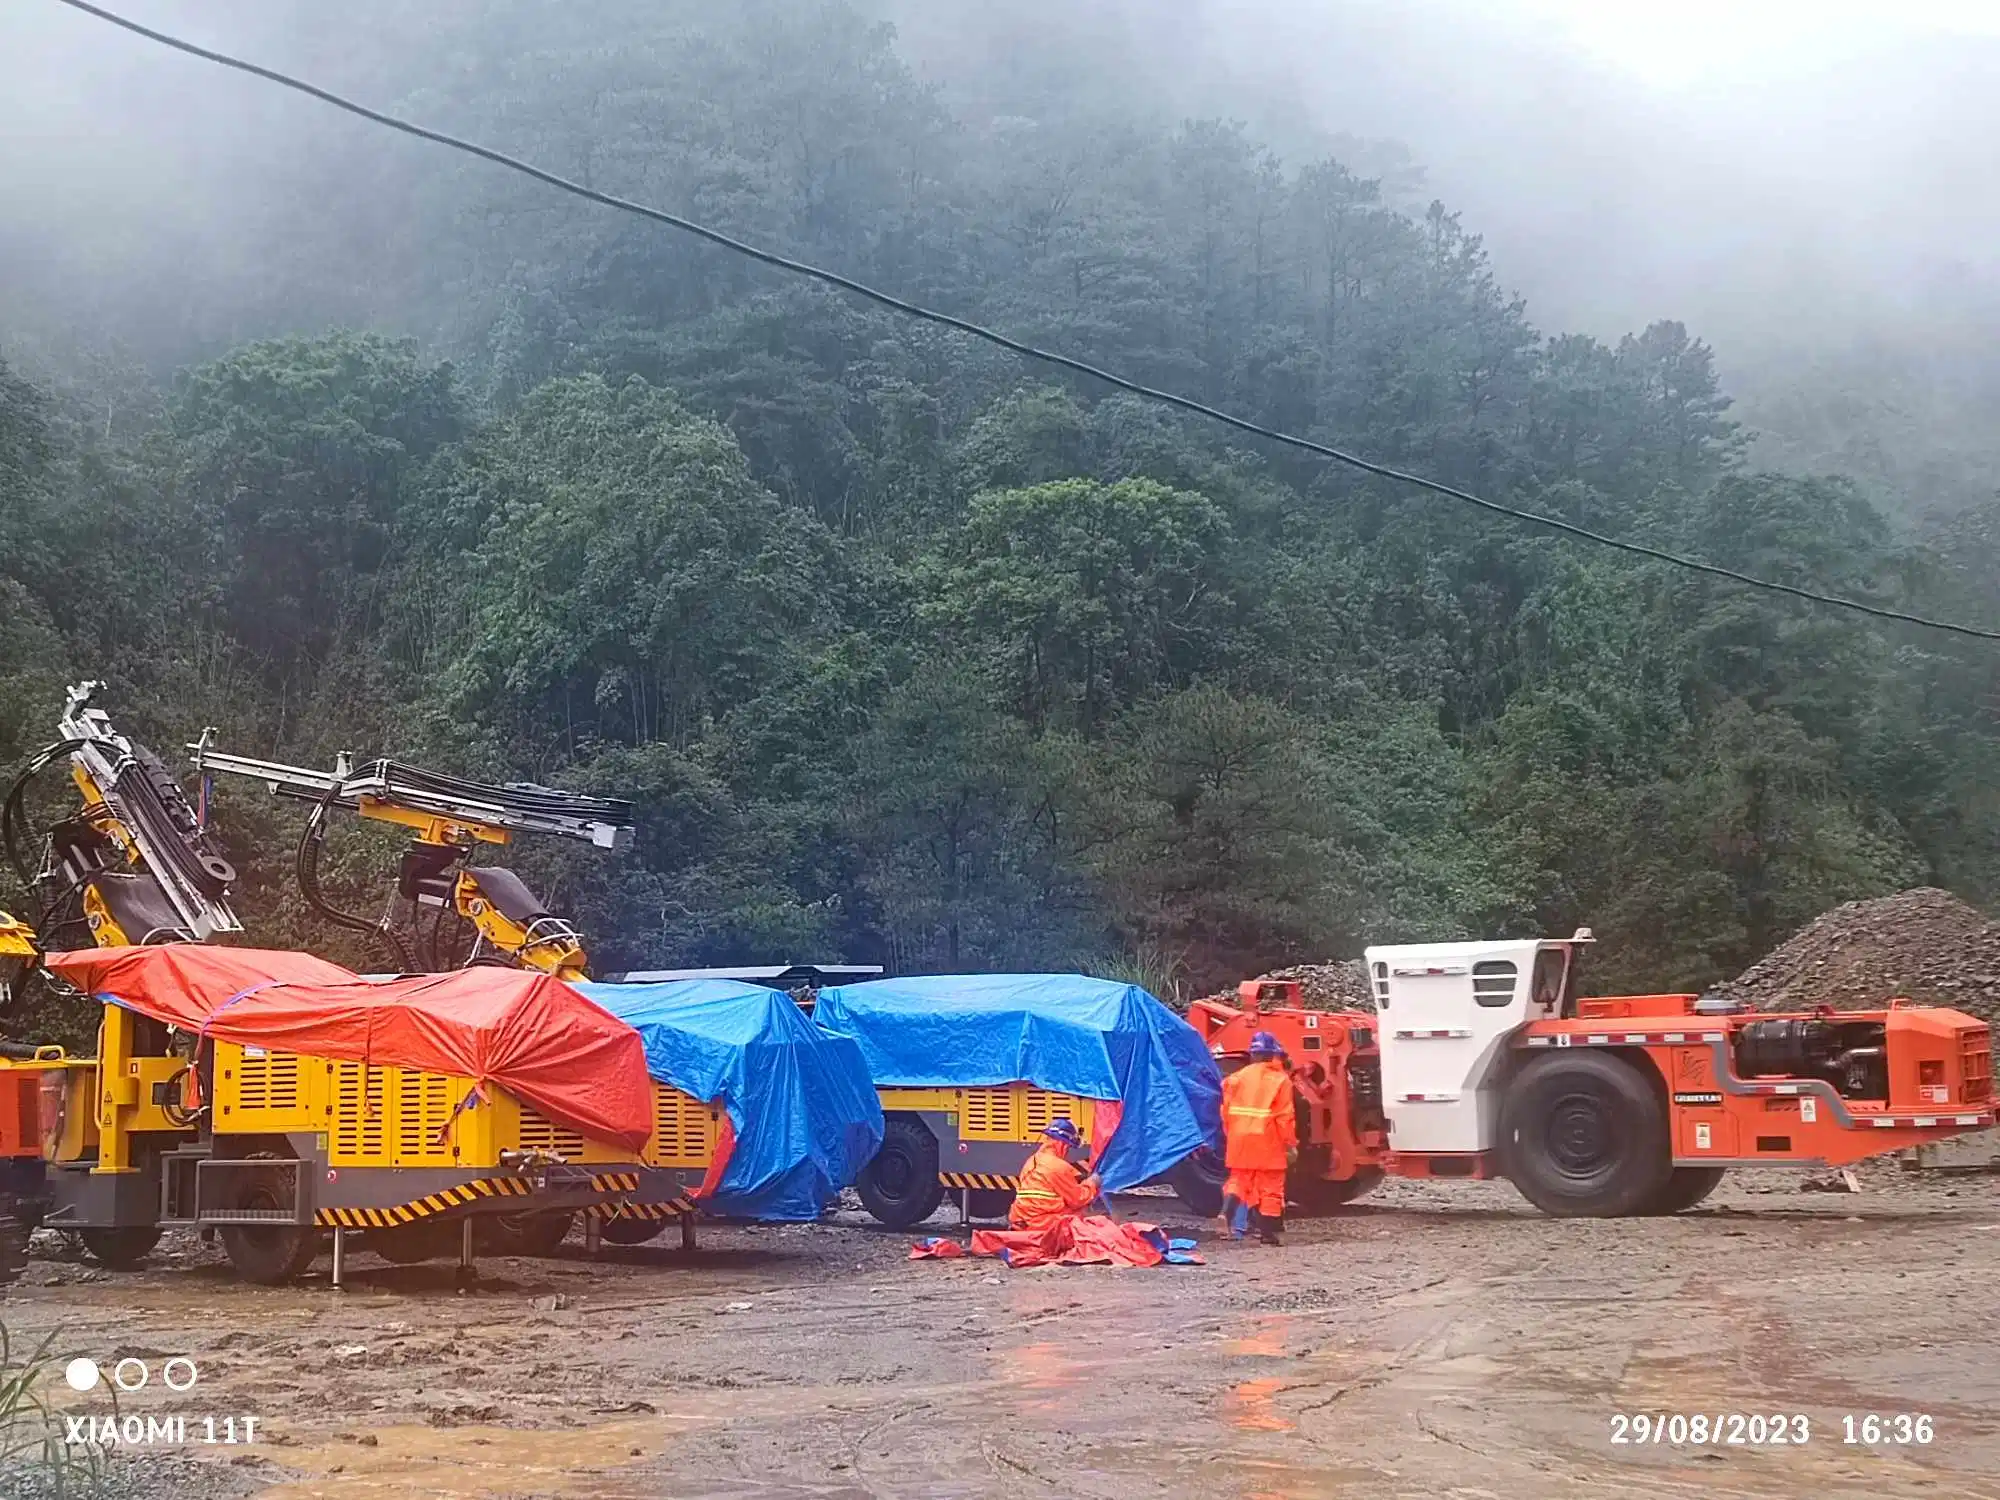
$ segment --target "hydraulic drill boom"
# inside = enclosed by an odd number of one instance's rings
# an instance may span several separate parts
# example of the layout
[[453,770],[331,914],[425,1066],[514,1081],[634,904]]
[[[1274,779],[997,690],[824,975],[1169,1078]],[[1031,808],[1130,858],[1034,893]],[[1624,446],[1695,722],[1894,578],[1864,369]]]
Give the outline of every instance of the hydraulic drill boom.
[[274,795],[334,806],[446,836],[454,829],[487,842],[504,843],[509,832],[530,832],[583,840],[603,849],[621,850],[629,846],[633,833],[631,804],[519,783],[500,785],[461,780],[382,758],[355,769],[349,756],[341,755],[331,773],[215,751],[208,735],[190,749],[197,772],[221,772],[263,781]]
[[195,767],[205,776],[219,772],[263,781],[273,794],[313,804],[314,811],[299,845],[298,877],[307,900],[328,919],[380,936],[405,967],[442,968],[436,923],[421,953],[411,954],[386,919],[371,920],[334,909],[317,888],[317,861],[327,816],[336,807],[409,828],[415,834],[403,857],[397,889],[415,905],[458,915],[473,926],[480,945],[524,966],[567,977],[583,977],[587,969],[583,944],[570,923],[549,913],[516,875],[500,867],[467,865],[464,859],[477,843],[507,844],[517,831],[569,838],[614,851],[629,846],[634,832],[631,804],[525,784],[487,784],[442,775],[384,758],[356,767],[344,752],[329,772],[218,752],[210,729],[191,750]]
[[[37,927],[41,944],[52,947],[55,933],[82,920],[96,945],[134,945],[165,941],[201,941],[242,928],[227,899],[236,874],[166,765],[155,754],[116,731],[107,712],[89,705],[100,684],[88,681],[70,688],[59,724],[60,739],[35,756],[15,782],[0,810],[0,830],[17,873],[37,891],[41,907]],[[48,829],[38,867],[30,868],[23,848],[28,832],[24,795],[35,776],[65,757],[82,804],[77,813]]]

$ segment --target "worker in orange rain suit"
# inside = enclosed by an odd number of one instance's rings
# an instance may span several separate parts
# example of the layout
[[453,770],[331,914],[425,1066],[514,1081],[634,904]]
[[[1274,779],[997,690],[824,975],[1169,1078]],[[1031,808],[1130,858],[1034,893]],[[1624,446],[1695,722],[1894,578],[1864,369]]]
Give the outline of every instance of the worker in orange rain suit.
[[1251,1062],[1223,1081],[1222,1100],[1227,1176],[1224,1189],[1223,1220],[1232,1237],[1242,1238],[1250,1220],[1255,1219],[1260,1238],[1267,1244],[1279,1244],[1285,1208],[1287,1170],[1298,1158],[1295,1090],[1285,1068],[1283,1048],[1270,1033],[1258,1031],[1249,1046]]
[[1061,1219],[1078,1215],[1098,1197],[1102,1187],[1098,1175],[1085,1175],[1068,1158],[1068,1153],[1083,1143],[1078,1127],[1067,1118],[1056,1118],[1043,1130],[1044,1141],[1024,1165],[1019,1174],[1014,1203],[1008,1218],[1013,1229],[1040,1230]]

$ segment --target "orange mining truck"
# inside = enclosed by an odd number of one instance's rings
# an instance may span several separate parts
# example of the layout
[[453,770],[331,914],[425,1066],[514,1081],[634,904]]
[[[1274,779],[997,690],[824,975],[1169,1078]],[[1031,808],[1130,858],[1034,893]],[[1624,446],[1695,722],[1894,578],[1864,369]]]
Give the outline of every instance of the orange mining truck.
[[[1575,992],[1577,955],[1591,940],[1587,929],[1572,938],[1374,947],[1365,954],[1378,1012],[1307,1009],[1297,982],[1264,980],[1240,985],[1237,1002],[1196,1001],[1188,1016],[1226,1073],[1243,1063],[1254,1032],[1269,1031],[1285,1046],[1299,1101],[1301,1153],[1290,1196],[1307,1213],[1360,1197],[1384,1177],[1508,1179],[1536,1206],[1551,1215],[1604,1217],[1678,1212],[1707,1198],[1731,1166],[1835,1167],[1996,1124],[1988,1025],[1960,1012],[1892,1001],[1880,1010],[1770,1014],[1688,994],[1579,998]],[[1220,1163],[1211,1161],[1189,1205],[1202,1212],[1219,1193]]]

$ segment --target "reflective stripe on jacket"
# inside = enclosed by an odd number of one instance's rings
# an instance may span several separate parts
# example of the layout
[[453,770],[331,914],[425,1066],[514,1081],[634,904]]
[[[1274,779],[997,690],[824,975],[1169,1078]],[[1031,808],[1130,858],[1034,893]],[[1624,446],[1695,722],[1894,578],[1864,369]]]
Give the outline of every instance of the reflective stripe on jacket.
[[1021,1169],[1009,1222],[1015,1228],[1038,1229],[1059,1218],[1079,1212],[1094,1199],[1096,1193],[1083,1185],[1082,1175],[1076,1166],[1067,1160],[1060,1147],[1049,1144],[1038,1149]]
[[1224,1080],[1222,1092],[1223,1117],[1226,1145],[1225,1163],[1230,1169],[1283,1170],[1287,1167],[1286,1152],[1297,1144],[1296,1100],[1293,1086],[1280,1061],[1259,1061],[1248,1064]]

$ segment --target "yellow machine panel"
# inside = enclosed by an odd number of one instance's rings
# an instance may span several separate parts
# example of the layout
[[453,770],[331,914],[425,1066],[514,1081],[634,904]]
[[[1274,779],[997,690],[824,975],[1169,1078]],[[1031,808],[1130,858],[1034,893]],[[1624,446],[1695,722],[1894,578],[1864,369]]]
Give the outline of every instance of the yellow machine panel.
[[60,1082],[52,1085],[48,1082],[50,1075],[44,1075],[45,1087],[59,1087],[63,1097],[58,1134],[54,1142],[43,1142],[47,1158],[56,1163],[78,1162],[96,1154],[100,1145],[99,1127],[93,1104],[97,1096],[97,1068],[94,1063],[72,1064],[59,1075]]
[[[706,1168],[713,1159],[719,1140],[721,1111],[655,1081],[654,1086],[654,1132],[640,1160],[649,1167]],[[571,1129],[547,1120],[529,1106],[510,1101],[521,1150],[537,1150],[585,1165],[630,1162],[632,1154],[616,1145],[588,1138]],[[503,1111],[500,1117],[504,1129],[508,1119]]]
[[877,1088],[879,1100],[883,1111],[926,1112],[943,1112],[957,1115],[962,1107],[962,1089]]
[[[217,1042],[215,1056],[215,1129],[220,1133],[269,1134],[304,1132],[326,1135],[329,1165],[340,1167],[498,1166],[502,1151],[537,1153],[579,1164],[631,1163],[632,1152],[559,1125],[505,1092],[488,1086],[479,1100],[467,1104],[473,1079],[399,1067],[382,1067]],[[641,1159],[649,1166],[705,1168],[713,1158],[720,1132],[720,1112],[682,1093],[654,1083],[654,1135]]]
[[1089,1141],[1094,1115],[1093,1100],[1046,1091],[1023,1083],[995,1087],[952,1089],[879,1089],[878,1093],[884,1111],[944,1112],[955,1116],[960,1138],[970,1141],[1026,1142],[1034,1140],[1054,1118],[1068,1117]]
[[165,1084],[167,1096],[177,1103],[181,1094],[177,1083],[187,1071],[186,1060],[176,1057],[126,1057],[118,1074],[104,1077],[98,1093],[100,1127],[108,1127],[114,1110],[125,1110],[122,1125],[127,1132],[142,1133],[187,1130],[185,1118],[177,1122],[156,1098],[156,1089]]
[[643,1158],[648,1166],[705,1169],[712,1163],[719,1143],[722,1110],[718,1107],[711,1107],[679,1091],[654,1082],[654,1133]]
[[244,1134],[314,1133],[326,1135],[329,1164],[338,1167],[495,1167],[499,1151],[516,1144],[497,1130],[496,1110],[462,1105],[475,1086],[472,1079],[399,1067],[383,1067],[218,1042],[216,1046],[214,1120],[217,1133]]

